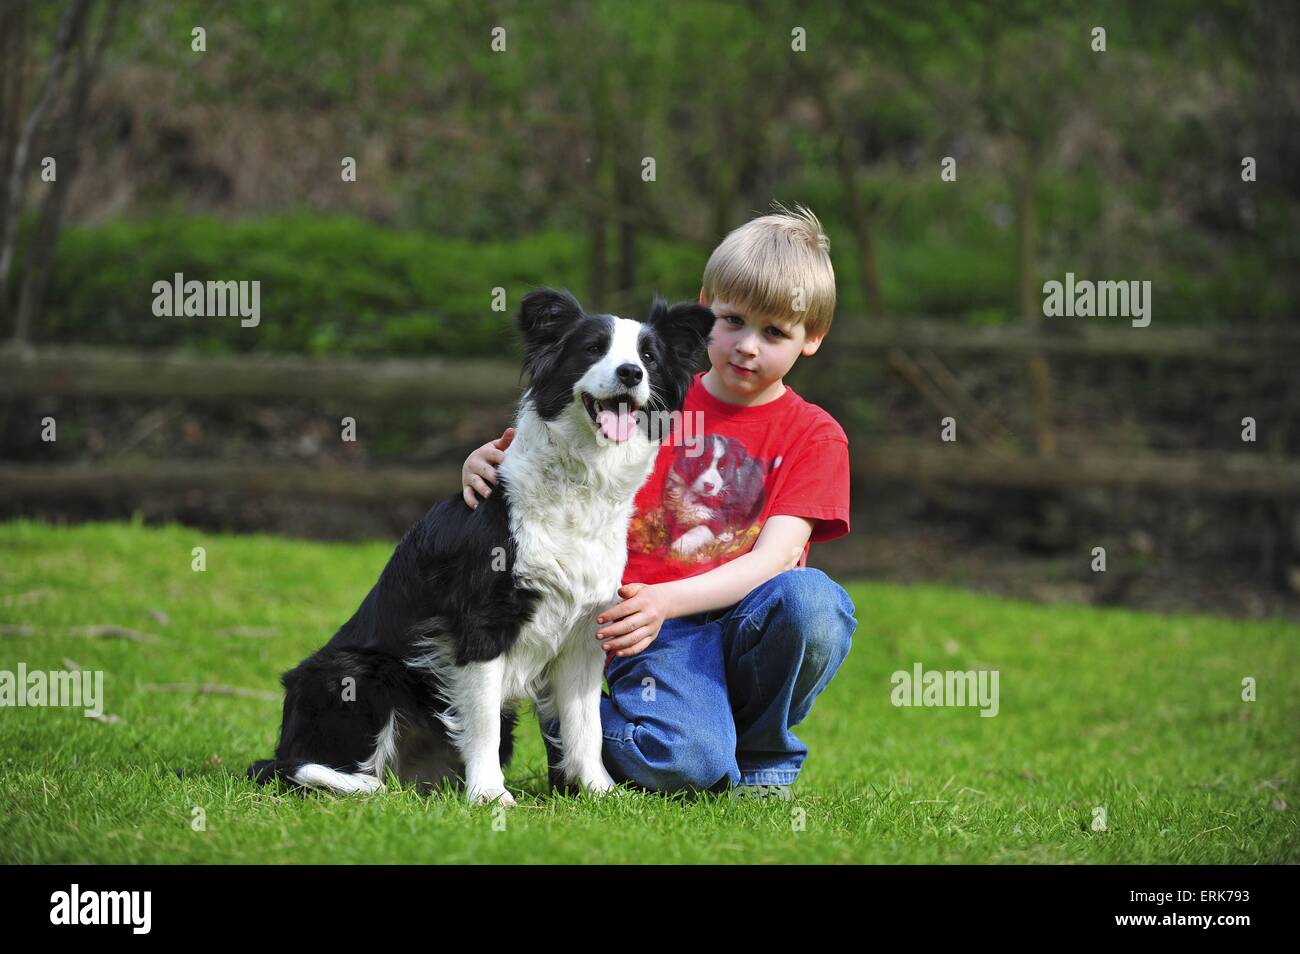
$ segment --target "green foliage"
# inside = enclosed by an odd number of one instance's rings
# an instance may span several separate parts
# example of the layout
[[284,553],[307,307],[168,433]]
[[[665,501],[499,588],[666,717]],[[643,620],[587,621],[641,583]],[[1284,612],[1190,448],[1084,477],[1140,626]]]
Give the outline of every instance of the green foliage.
[[[43,339],[62,342],[192,347],[207,351],[281,351],[320,354],[499,354],[503,342],[513,341],[513,309],[526,291],[543,284],[581,288],[582,243],[572,236],[548,231],[511,241],[477,243],[384,229],[355,219],[297,216],[234,222],[178,218],[118,221],[65,234],[56,260]],[[243,329],[236,318],[155,317],[152,310],[154,282],[171,280],[178,271],[188,280],[260,280],[261,324]],[[492,288],[506,289],[506,312],[491,311]]]
[[[106,78],[127,66],[161,80],[156,100],[129,105],[110,85],[98,142],[134,169],[130,215],[159,216],[70,231],[62,242],[39,339],[76,342],[337,353],[496,353],[512,315],[488,310],[491,287],[506,287],[510,304],[535,284],[567,285],[580,294],[594,281],[590,242],[597,215],[605,218],[604,284],[623,309],[617,224],[636,222],[634,296],[693,297],[710,244],[775,198],[810,204],[832,236],[842,316],[865,312],[858,250],[846,225],[846,184],[835,146],[847,142],[888,314],[965,316],[991,323],[1015,312],[1018,259],[1011,221],[1013,186],[1032,171],[1038,228],[1037,281],[1064,274],[1152,281],[1159,324],[1291,318],[1297,289],[1293,139],[1269,131],[1294,127],[1294,52],[1278,40],[1296,20],[1280,4],[1075,2],[911,3],[891,0],[858,8],[774,2],[755,7],[717,2],[657,6],[610,1],[574,6],[511,2],[478,8],[448,0],[393,0],[381,18],[354,4],[181,0],[120,19]],[[229,321],[154,318],[150,286],[178,271],[193,279],[260,279],[264,324],[254,332]],[[239,198],[288,149],[327,154],[334,148],[360,157],[364,189],[287,188],[275,202]],[[207,172],[245,186],[214,206],[235,221],[186,221],[186,210],[214,208],[197,185]],[[46,51],[61,8],[33,7],[33,50]],[[286,117],[302,115],[321,136],[304,143],[276,139]],[[355,213],[411,231],[292,212],[320,207]],[[1260,182],[1240,183],[1239,160],[1247,149],[1260,161]],[[946,154],[960,159],[958,182],[939,183],[937,163]],[[1088,32],[1094,23],[1108,26],[1109,51],[1093,53]],[[658,181],[643,184],[637,173],[641,156],[656,157]],[[192,53],[188,33],[197,24],[208,30],[208,52]],[[790,28],[806,29],[807,53],[790,50]],[[508,53],[489,47],[495,26],[508,30]],[[212,132],[237,121],[240,133],[228,143]],[[289,215],[242,221],[249,208]],[[300,178],[338,169],[333,156]],[[138,122],[126,147],[119,124]]]

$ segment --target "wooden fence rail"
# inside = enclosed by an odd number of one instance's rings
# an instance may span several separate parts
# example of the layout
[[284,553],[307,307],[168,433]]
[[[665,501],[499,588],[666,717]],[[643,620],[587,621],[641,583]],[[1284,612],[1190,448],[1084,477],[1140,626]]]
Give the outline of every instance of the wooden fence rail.
[[47,346],[26,351],[0,350],[0,399],[27,396],[91,396],[121,398],[168,398],[213,401],[319,399],[340,398],[370,403],[399,403],[446,399],[459,403],[508,402],[522,391],[519,364],[491,359],[459,359],[441,358],[356,360],[254,355],[199,356],[180,353],[81,347]]
[[[342,399],[374,404],[442,401],[511,407],[523,387],[517,363],[507,360],[430,358],[364,360],[242,355],[216,357],[84,347],[44,346],[28,350],[0,349],[0,400],[44,395],[219,401]],[[1226,454],[1145,454],[1079,458],[1011,455],[918,441],[882,442],[851,433],[856,478],[1031,488],[1084,486],[1156,488],[1205,494],[1300,499],[1300,462],[1249,452]],[[382,503],[391,500],[432,501],[459,488],[459,460],[434,469],[395,467],[321,469],[224,461],[132,463],[113,461],[100,464],[58,465],[0,465],[0,497],[28,500],[109,499],[157,494],[235,493],[255,497],[283,495]],[[837,348],[870,350],[906,347],[1019,355],[1034,349],[1087,357],[1188,358],[1209,363],[1268,365],[1276,371],[1300,365],[1300,335],[1072,325],[1069,330],[977,329],[923,323],[879,324],[841,322],[836,329]]]
[[[78,346],[43,346],[29,349],[0,348],[0,398],[41,395],[210,400],[346,398],[375,404],[438,399],[477,403],[512,401],[522,390],[518,363],[491,358],[346,359],[256,355],[209,356]],[[937,321],[875,322],[840,319],[830,340],[835,352],[905,349],[1020,355],[1035,352],[1091,358],[1124,357],[1150,360],[1189,359],[1210,364],[1265,366],[1300,366],[1300,329],[1223,330],[1136,328],[1087,324],[1076,318],[1073,323],[975,328]]]
[[[1037,489],[1073,487],[1142,488],[1216,496],[1300,500],[1300,463],[1263,459],[1249,454],[1211,455],[1142,455],[1101,458],[1002,458],[959,448],[914,442],[890,442],[854,448],[853,480],[934,482],[939,484]],[[232,494],[248,499],[283,497],[347,500],[361,503],[420,502],[428,504],[460,489],[460,461],[433,468],[401,466],[315,468],[231,462],[110,463],[102,465],[0,465],[0,498],[31,501],[143,499],[152,496],[172,497],[190,494]]]
[[193,495],[233,495],[252,500],[274,497],[339,500],[381,504],[396,501],[434,501],[460,488],[460,464],[430,468],[388,466],[361,468],[351,465],[314,468],[297,465],[268,465],[263,463],[162,461],[143,463],[108,463],[100,465],[0,465],[0,499],[54,502],[65,500],[115,501]]
[[828,341],[837,349],[877,351],[891,348],[997,354],[1008,356],[1039,353],[1087,358],[1127,358],[1151,360],[1186,359],[1208,364],[1264,366],[1300,363],[1300,327],[1203,330],[1194,328],[1132,328],[1124,319],[1045,319],[1041,324],[971,327],[944,321],[868,322],[837,320]]

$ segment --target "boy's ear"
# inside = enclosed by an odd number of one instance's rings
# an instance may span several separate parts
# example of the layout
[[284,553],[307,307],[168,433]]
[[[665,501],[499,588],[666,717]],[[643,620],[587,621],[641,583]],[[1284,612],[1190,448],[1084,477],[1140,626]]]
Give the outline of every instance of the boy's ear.
[[712,330],[716,317],[708,307],[692,302],[684,302],[668,307],[662,298],[656,297],[651,312],[650,323],[656,332],[674,352],[682,363],[689,365],[699,349],[710,343]]
[[536,380],[549,360],[556,355],[567,331],[583,314],[582,307],[576,298],[566,290],[542,289],[530,293],[523,298],[517,320],[524,347],[524,368],[529,374],[530,380]]
[[807,338],[801,351],[802,355],[806,357],[811,356],[816,353],[824,339],[824,334],[815,338]]

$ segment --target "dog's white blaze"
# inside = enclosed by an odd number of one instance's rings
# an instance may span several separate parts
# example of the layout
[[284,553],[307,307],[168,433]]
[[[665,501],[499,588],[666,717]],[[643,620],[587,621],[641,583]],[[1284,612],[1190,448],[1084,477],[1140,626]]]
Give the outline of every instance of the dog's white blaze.
[[[642,324],[634,320],[614,317],[612,338],[605,356],[590,366],[574,387],[598,397],[625,392],[631,393],[640,407],[644,407],[650,399],[650,376],[639,354],[638,342]],[[634,364],[642,370],[642,380],[630,389],[621,382],[616,370],[624,364]]]

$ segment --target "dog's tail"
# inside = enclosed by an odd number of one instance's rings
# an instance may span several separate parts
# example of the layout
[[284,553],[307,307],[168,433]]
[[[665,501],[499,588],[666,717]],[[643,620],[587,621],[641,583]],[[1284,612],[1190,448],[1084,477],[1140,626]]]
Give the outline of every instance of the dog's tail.
[[289,761],[269,759],[255,762],[248,768],[247,777],[256,783],[264,785],[277,778],[296,788],[305,789],[323,789],[339,794],[368,794],[379,790],[384,785],[378,777],[359,772],[344,772],[316,763],[301,760]]

